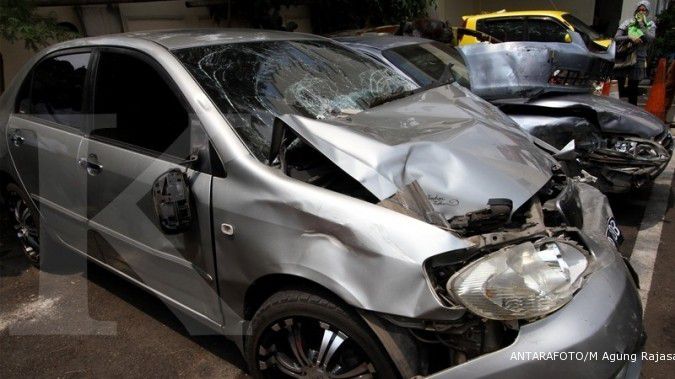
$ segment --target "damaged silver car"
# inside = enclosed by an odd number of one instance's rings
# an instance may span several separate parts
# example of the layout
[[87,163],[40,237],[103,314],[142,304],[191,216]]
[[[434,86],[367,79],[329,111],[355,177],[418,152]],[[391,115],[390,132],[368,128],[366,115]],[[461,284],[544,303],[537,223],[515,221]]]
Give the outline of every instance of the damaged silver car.
[[638,372],[641,362],[513,359],[514,354],[529,352],[635,353],[644,347],[642,311],[634,277],[614,246],[621,237],[605,197],[593,187],[567,179],[553,159],[532,144],[531,137],[495,108],[455,83],[421,88],[385,66],[329,40],[304,34],[224,29],[141,33],[90,38],[59,44],[35,56],[0,99],[0,124],[7,143],[1,144],[3,196],[16,218],[24,250],[36,264],[59,258],[41,250],[45,239],[54,240],[156,295],[166,303],[237,342],[254,377],[356,378],[433,377],[631,376]]
[[549,144],[545,148],[554,154],[561,150],[574,150],[574,156],[567,154],[565,165],[569,176],[584,176],[603,192],[627,192],[640,188],[654,180],[665,168],[672,155],[673,147],[672,137],[668,128],[662,121],[640,108],[610,97],[591,95],[594,81],[607,77],[613,66],[613,45],[606,50],[593,49],[594,44],[586,44],[578,33],[570,32],[572,43],[516,42],[480,43],[463,46],[458,49],[437,42],[413,37],[378,36],[345,37],[338,40],[389,65],[422,87],[443,79],[445,68],[452,79],[498,107],[532,135]]

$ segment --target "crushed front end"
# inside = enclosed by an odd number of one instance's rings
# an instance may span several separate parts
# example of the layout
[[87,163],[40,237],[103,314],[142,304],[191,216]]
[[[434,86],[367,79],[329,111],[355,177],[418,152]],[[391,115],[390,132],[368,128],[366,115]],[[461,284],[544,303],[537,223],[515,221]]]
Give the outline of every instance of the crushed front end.
[[[567,362],[552,369],[526,361],[510,361],[511,350],[536,349],[558,353],[569,347],[584,352],[637,352],[644,343],[641,307],[635,280],[615,247],[622,240],[606,197],[592,186],[568,179],[559,165],[532,144],[523,131],[509,123],[495,123],[486,118],[448,127],[446,113],[452,104],[462,105],[462,115],[484,115],[495,108],[489,106],[469,109],[456,99],[474,99],[456,86],[445,86],[354,114],[332,119],[315,120],[294,115],[282,115],[275,122],[269,163],[290,177],[377,205],[368,214],[391,214],[375,228],[356,228],[357,223],[372,217],[351,219],[348,243],[358,242],[358,251],[366,251],[364,241],[387,242],[368,255],[348,255],[353,264],[338,273],[349,275],[349,285],[367,285],[361,292],[371,294],[375,288],[383,291],[357,306],[357,311],[375,334],[404,378],[425,375],[448,377],[502,376],[499,366],[510,366],[508,376],[559,375],[611,376],[623,369],[622,363],[601,363],[590,367]],[[430,251],[431,236],[408,228],[423,226],[452,240],[452,247]],[[404,105],[407,118],[417,121],[403,129],[391,122],[391,115]],[[377,266],[368,266],[369,255],[378,256]],[[339,245],[337,237],[320,251]],[[408,232],[382,233],[406,226]],[[338,253],[331,256],[331,264],[340,262]],[[319,223],[313,222],[311,227],[314,235]],[[395,221],[404,214],[407,223]],[[408,236],[399,242],[394,236]],[[595,296],[604,299],[593,304]],[[413,254],[421,249],[430,253]]]
[[596,145],[592,145],[587,150],[581,149],[578,161],[581,168],[597,178],[597,187],[604,192],[627,192],[641,188],[655,179],[667,166],[672,156],[673,150],[673,141],[670,132],[666,131],[653,139],[647,139],[629,136],[614,136],[603,139],[598,139]]
[[615,99],[587,94],[552,95],[537,98],[502,100],[496,102],[500,109],[506,113],[522,128],[534,136],[561,150],[574,146],[575,155],[567,158],[564,164],[571,177],[582,176],[582,170],[591,175],[593,185],[606,193],[629,192],[643,187],[654,180],[666,167],[672,156],[674,144],[670,130],[663,122],[642,109]]
[[582,170],[594,177],[594,185],[604,192],[628,192],[642,187],[656,178],[665,168],[672,155],[673,146],[671,134],[662,121],[640,108],[613,98],[592,95],[593,83],[604,80],[611,74],[614,56],[613,46],[604,51],[591,51],[572,33],[573,43],[512,42],[499,44],[476,44],[460,48],[471,72],[471,91],[490,101],[532,135],[558,149],[563,149],[573,142],[577,155],[574,166],[565,161],[565,166],[570,168],[569,176],[581,176]]
[[[524,205],[510,214],[507,201],[495,199],[485,209],[449,219],[445,227],[473,242],[471,247],[434,256],[426,260],[424,269],[432,290],[444,307],[464,312],[456,319],[447,321],[410,319],[380,314],[366,317],[382,339],[397,347],[409,357],[418,356],[410,372],[441,378],[497,376],[520,377],[545,374],[557,377],[562,373],[598,377],[612,377],[625,371],[639,369],[639,363],[593,361],[583,365],[571,360],[548,362],[512,358],[520,352],[562,352],[577,351],[592,357],[606,353],[635,353],[640,351],[645,341],[641,304],[636,288],[636,280],[615,247],[622,241],[605,196],[589,185],[569,180],[558,170],[557,175]],[[413,338],[414,343],[404,342],[403,334]]]

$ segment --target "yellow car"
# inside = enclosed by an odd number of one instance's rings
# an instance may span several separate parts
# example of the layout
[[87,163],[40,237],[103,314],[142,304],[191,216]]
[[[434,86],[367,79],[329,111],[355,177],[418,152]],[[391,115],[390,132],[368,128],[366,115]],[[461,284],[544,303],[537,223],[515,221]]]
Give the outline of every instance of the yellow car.
[[[583,37],[606,49],[610,44],[612,40],[597,33],[589,26],[569,12],[541,10],[543,11],[519,11],[511,12],[501,11],[487,14],[463,16],[464,27],[486,33],[499,40],[504,41],[566,42],[572,41],[567,30],[578,32]],[[461,39],[460,46],[479,42],[476,38],[468,35]]]

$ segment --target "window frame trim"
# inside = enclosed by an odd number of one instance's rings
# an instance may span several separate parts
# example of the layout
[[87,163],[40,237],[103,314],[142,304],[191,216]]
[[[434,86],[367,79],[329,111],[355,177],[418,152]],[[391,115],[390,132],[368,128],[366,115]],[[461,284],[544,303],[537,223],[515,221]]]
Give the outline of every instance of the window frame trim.
[[[60,130],[80,136],[84,137],[90,128],[91,118],[90,98],[92,94],[92,77],[94,65],[94,52],[95,48],[91,46],[79,46],[60,49],[46,54],[33,64],[29,71],[24,78],[14,99],[14,106],[11,115],[15,117],[42,124],[48,127]],[[28,92],[28,98],[30,101],[30,112],[32,112],[33,84],[34,86],[34,72],[38,66],[47,60],[62,56],[82,54],[84,53],[90,54],[87,66],[87,71],[83,85],[83,90],[81,102],[81,114],[84,115],[84,123],[81,128],[56,122],[38,117],[31,113],[22,113],[18,112],[18,96],[27,80],[30,80],[30,86]]]
[[[189,124],[186,129],[187,130],[192,127],[192,123],[196,120],[200,125],[199,127],[210,143],[211,139],[203,126],[202,122],[173,78],[155,58],[143,51],[130,47],[107,45],[98,45],[93,47],[95,56],[90,90],[91,104],[90,109],[92,116],[94,111],[96,88],[101,59],[101,53],[110,52],[126,55],[135,58],[148,65],[154,70],[167,85],[173,94],[177,99],[187,114]],[[158,159],[177,164],[184,163],[187,157],[180,157],[164,152],[160,152],[137,145],[128,143],[114,139],[90,134],[95,130],[94,117],[90,117],[92,118],[88,129],[84,135],[85,138],[131,151],[153,158]],[[208,162],[210,167],[209,174],[212,169],[213,164]]]
[[483,22],[504,21],[521,21],[523,24],[523,41],[516,41],[512,40],[504,41],[502,42],[524,42],[528,41],[529,34],[527,24],[527,16],[501,16],[499,17],[488,17],[480,19],[476,21],[476,30],[497,38],[495,37],[487,31],[479,29],[479,23]]
[[[566,32],[575,30],[572,30],[557,19],[553,17],[544,15],[534,15],[525,17],[526,21],[526,29],[525,27],[527,37],[527,41],[534,42],[540,42],[538,41],[530,41],[530,31],[529,20],[539,20],[552,22],[563,28]],[[564,42],[543,42],[546,43],[565,43]]]

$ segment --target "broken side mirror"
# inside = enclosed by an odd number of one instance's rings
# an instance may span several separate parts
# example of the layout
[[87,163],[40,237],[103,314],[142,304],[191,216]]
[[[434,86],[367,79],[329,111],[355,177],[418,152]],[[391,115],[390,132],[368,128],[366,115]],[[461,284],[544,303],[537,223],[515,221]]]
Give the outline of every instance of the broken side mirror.
[[186,173],[178,169],[173,169],[161,175],[157,178],[153,184],[152,191],[156,214],[158,218],[160,226],[165,233],[171,234],[183,232],[191,227],[192,223],[192,216],[190,190]]

